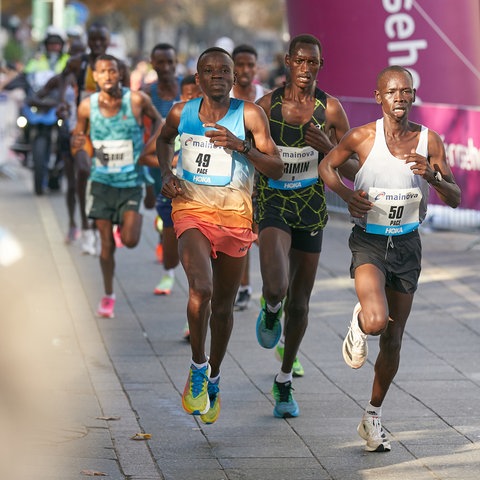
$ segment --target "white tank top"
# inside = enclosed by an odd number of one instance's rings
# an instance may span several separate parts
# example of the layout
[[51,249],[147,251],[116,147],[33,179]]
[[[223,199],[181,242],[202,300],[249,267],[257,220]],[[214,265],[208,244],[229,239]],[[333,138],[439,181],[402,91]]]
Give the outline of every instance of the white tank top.
[[[426,216],[429,188],[429,184],[419,175],[414,174],[410,168],[411,164],[407,164],[403,159],[396,158],[389,150],[385,139],[383,118],[376,121],[376,132],[374,144],[364,163],[355,176],[354,186],[355,190],[361,189],[370,194],[369,198],[375,205],[366,218],[353,218],[353,222],[370,232],[385,235],[401,235],[416,229]],[[420,155],[428,157],[428,128],[422,126],[416,151]]]

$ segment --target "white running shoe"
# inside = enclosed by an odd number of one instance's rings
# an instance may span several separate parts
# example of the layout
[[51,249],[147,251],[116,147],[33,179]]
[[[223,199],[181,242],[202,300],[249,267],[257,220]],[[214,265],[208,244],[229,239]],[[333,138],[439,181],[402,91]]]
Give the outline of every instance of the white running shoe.
[[343,342],[342,351],[345,362],[352,368],[357,369],[364,365],[366,361],[368,353],[367,335],[362,332],[358,324],[358,315],[361,309],[360,303],[357,303],[354,309],[350,326],[347,334]]
[[390,442],[382,426],[380,417],[376,416],[364,415],[360,423],[357,428],[358,433],[362,439],[366,440],[365,450],[371,452],[385,452],[391,450]]
[[93,229],[82,230],[81,237],[81,248],[83,254],[88,254],[94,256],[96,255],[96,237],[95,233]]

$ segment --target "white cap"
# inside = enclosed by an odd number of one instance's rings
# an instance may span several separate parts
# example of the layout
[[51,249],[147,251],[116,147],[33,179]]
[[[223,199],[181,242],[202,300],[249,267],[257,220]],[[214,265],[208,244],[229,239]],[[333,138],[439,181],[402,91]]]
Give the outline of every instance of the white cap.
[[47,39],[50,37],[59,37],[64,43],[66,40],[66,36],[64,30],[53,25],[51,25],[47,27],[45,34],[45,39]]

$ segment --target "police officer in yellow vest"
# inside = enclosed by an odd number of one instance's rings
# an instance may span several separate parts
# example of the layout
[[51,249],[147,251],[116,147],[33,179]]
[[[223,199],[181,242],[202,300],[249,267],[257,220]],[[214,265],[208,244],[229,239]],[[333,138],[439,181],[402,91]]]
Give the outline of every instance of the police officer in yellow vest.
[[65,42],[63,32],[59,29],[51,26],[48,27],[44,41],[44,51],[28,61],[25,67],[24,72],[27,78],[27,82],[34,92],[36,92],[45,85],[50,78],[63,71],[70,55],[63,52]]

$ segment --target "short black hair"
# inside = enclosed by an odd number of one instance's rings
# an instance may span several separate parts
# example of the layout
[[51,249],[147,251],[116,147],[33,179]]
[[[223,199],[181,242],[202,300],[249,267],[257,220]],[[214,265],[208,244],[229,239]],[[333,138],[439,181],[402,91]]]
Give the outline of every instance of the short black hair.
[[152,48],[150,56],[153,56],[155,51],[160,50],[172,50],[176,53],[175,54],[177,53],[175,47],[172,45],[168,43],[158,43]]
[[295,36],[290,42],[288,50],[288,55],[292,56],[298,44],[302,43],[314,45],[318,46],[321,55],[322,52],[322,46],[320,41],[315,36],[308,34],[300,34],[302,35]]
[[91,23],[88,28],[87,30],[87,34],[94,30],[99,30],[103,29],[107,30],[110,35],[110,31],[108,27],[105,23],[98,21],[94,21],[96,22]]
[[195,85],[196,83],[195,75],[191,74],[192,75],[188,75],[183,78],[180,85],[181,87],[182,88],[187,85]]
[[409,70],[402,66],[398,65],[390,65],[382,70],[377,76],[377,79],[376,84],[378,88],[379,82],[384,75],[389,72],[397,72],[406,73],[410,78],[413,85],[413,78],[412,74]]
[[119,60],[114,56],[110,54],[102,54],[97,57],[95,61],[95,67],[98,61],[111,61],[116,63],[118,69],[119,68],[120,68]]
[[197,69],[198,71],[199,64],[202,58],[206,55],[212,53],[221,53],[227,55],[232,61],[233,63],[233,59],[230,53],[224,49],[220,47],[210,47],[206,49],[206,50],[202,52],[198,58],[197,63]]
[[256,49],[252,46],[247,44],[241,44],[234,48],[232,52],[232,58],[235,59],[236,55],[242,53],[249,53],[255,56],[256,60],[258,57],[258,53]]

